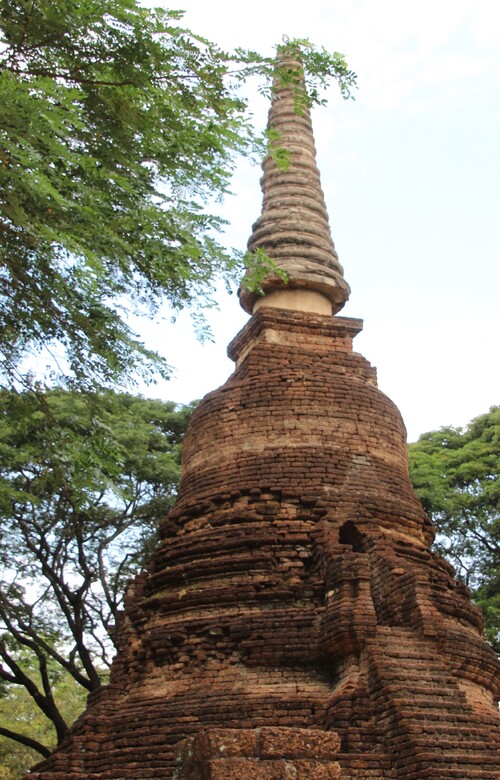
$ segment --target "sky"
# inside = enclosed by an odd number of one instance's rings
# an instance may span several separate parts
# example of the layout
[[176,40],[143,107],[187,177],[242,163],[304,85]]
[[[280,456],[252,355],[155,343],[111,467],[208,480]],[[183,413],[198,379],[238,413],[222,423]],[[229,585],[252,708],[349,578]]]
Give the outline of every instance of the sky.
[[[185,0],[172,7],[185,9],[185,26],[228,49],[241,45],[270,55],[283,36],[307,38],[317,45],[343,53],[359,80],[355,101],[343,101],[334,85],[327,93],[328,105],[313,111],[317,156],[334,242],[353,294],[340,315],[363,318],[364,328],[354,345],[378,370],[379,388],[397,404],[406,423],[409,441],[415,441],[421,433],[447,425],[462,426],[500,401],[499,336],[500,324],[500,3],[496,0],[419,0],[418,4],[393,0],[315,0],[293,5],[288,1]],[[174,369],[174,378],[147,390],[148,394],[183,403],[200,397],[223,383],[234,368],[226,356],[226,346],[248,319],[235,297],[220,290],[218,311],[209,314],[214,343],[199,344],[185,313],[173,325],[168,322],[140,326],[149,346],[163,352]],[[229,224],[223,241],[243,250],[261,206],[260,168],[242,162],[222,211]],[[252,100],[256,127],[265,128],[267,107],[263,99]]]

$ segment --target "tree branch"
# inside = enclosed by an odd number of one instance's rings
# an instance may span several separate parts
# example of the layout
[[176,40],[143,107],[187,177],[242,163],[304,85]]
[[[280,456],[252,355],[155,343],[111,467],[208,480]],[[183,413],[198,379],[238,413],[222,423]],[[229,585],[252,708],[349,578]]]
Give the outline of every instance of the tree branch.
[[0,735],[8,738],[26,746],[38,752],[45,758],[47,758],[51,755],[52,751],[39,742],[27,736],[10,730],[0,726]]

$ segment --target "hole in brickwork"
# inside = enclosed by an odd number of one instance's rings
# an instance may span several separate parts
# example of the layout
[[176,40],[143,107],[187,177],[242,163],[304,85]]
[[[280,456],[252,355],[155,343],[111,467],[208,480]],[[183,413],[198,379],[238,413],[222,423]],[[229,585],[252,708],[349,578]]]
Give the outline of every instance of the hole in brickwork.
[[335,661],[330,658],[328,658],[318,664],[316,668],[316,672],[320,680],[322,680],[330,689],[334,689],[340,682],[342,675],[342,661]]
[[352,521],[349,521],[340,527],[339,532],[339,543],[351,546],[354,552],[365,552],[364,545],[364,536],[359,531],[356,526]]

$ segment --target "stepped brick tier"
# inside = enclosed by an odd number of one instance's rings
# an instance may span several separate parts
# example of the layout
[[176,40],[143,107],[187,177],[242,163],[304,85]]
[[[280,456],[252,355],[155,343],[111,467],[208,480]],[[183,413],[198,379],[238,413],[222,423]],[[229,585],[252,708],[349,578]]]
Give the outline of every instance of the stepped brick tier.
[[[318,289],[308,270],[292,294],[271,287],[261,302],[253,301],[251,319],[228,348],[237,368],[224,386],[205,397],[195,412],[185,438],[182,482],[177,503],[161,527],[161,545],[128,592],[110,684],[90,697],[88,708],[60,747],[30,775],[37,780],[328,780],[500,780],[500,722],[496,703],[500,685],[497,659],[482,637],[482,618],[464,586],[454,579],[452,568],[429,548],[434,532],[412,489],[408,474],[405,428],[395,405],[377,388],[374,368],[351,348],[362,321],[321,312],[324,300],[335,309],[330,293]],[[326,277],[334,265],[333,288],[345,290],[341,270],[323,257]],[[311,132],[298,118],[297,134]],[[292,99],[281,93],[282,104]]]

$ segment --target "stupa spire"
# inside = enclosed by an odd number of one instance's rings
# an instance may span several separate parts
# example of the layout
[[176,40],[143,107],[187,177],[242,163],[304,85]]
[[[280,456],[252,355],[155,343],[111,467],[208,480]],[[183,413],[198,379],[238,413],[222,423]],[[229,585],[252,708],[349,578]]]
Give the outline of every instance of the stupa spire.
[[228,347],[237,367],[223,386],[204,397],[193,414],[183,442],[182,479],[175,505],[159,527],[159,547],[130,586],[114,633],[117,649],[108,684],[90,695],[87,709],[52,755],[24,780],[282,780],[293,777],[311,780],[499,780],[500,719],[497,704],[500,682],[497,657],[481,636],[483,620],[464,585],[454,580],[452,567],[430,550],[434,530],[411,486],[408,470],[406,432],[398,409],[377,386],[375,370],[351,345],[363,322],[349,317],[326,316],[312,307],[322,301],[335,311],[341,307],[348,293],[330,236],[316,167],[309,113],[295,114],[292,94],[280,88],[271,113],[271,126],[278,128],[293,157],[289,171],[279,171],[269,159],[264,166],[264,208],[250,241],[251,248],[262,247],[290,276],[288,287],[268,278],[261,304],[244,292],[243,301],[254,314]]
[[240,303],[247,312],[252,313],[262,305],[313,311],[323,314],[337,313],[349,298],[350,289],[343,276],[343,272],[332,238],[318,168],[310,112],[306,101],[303,68],[292,52],[284,47],[279,51],[273,87],[273,96],[267,128],[279,133],[278,144],[289,153],[289,164],[286,168],[280,167],[270,154],[264,161],[261,183],[263,195],[262,213],[254,225],[248,245],[250,252],[261,248],[287,274],[287,283],[275,275],[266,277],[262,286],[265,296],[240,289]]

